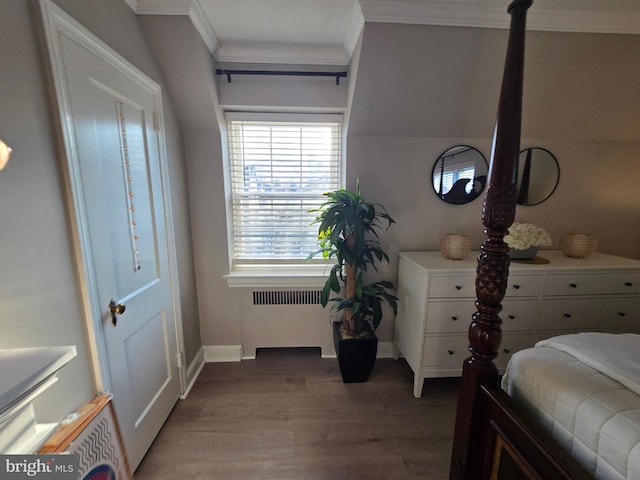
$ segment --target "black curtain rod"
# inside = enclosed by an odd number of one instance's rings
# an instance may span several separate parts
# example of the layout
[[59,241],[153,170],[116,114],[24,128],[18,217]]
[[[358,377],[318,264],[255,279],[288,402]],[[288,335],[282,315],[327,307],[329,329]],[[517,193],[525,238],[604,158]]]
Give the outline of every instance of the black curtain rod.
[[228,83],[231,83],[231,76],[236,74],[243,75],[265,75],[288,76],[304,76],[327,77],[335,77],[336,81],[336,85],[340,85],[340,78],[347,78],[347,71],[335,72],[311,71],[283,71],[261,70],[240,70],[216,69],[216,75],[226,75]]

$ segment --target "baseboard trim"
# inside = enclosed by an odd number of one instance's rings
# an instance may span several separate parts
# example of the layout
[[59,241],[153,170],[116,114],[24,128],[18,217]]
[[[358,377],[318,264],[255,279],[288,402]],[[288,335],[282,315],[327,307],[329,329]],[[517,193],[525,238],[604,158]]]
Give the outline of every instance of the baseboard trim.
[[200,349],[188,367],[186,373],[187,386],[184,392],[178,397],[182,400],[186,399],[197,379],[203,368],[205,364],[205,360],[204,347],[201,347]]
[[223,362],[238,362],[242,360],[242,345],[206,345],[202,347],[204,354],[204,361],[208,363]]

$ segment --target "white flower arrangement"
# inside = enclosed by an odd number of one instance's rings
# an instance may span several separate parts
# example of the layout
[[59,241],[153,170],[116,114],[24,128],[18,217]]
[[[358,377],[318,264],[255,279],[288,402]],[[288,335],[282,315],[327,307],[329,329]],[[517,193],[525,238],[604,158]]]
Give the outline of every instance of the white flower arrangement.
[[549,235],[543,228],[530,223],[513,223],[509,230],[509,234],[504,237],[504,241],[508,244],[510,248],[520,250],[525,250],[531,247],[546,246],[551,245],[551,238]]

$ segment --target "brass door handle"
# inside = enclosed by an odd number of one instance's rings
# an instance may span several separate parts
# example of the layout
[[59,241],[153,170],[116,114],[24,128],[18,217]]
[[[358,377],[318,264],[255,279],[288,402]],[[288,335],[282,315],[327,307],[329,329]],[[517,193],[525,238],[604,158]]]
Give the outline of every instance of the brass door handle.
[[114,300],[112,299],[109,303],[108,307],[111,314],[111,318],[112,324],[115,327],[117,324],[117,319],[116,315],[120,315],[124,313],[127,307],[123,304],[116,304]]

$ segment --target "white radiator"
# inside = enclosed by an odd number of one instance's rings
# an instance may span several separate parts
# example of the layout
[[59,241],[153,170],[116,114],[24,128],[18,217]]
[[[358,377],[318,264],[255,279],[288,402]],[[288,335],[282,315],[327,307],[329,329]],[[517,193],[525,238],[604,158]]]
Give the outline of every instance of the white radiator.
[[265,290],[245,289],[241,295],[241,318],[243,359],[255,358],[256,348],[281,347],[320,347],[322,357],[335,357],[332,335],[331,321],[335,314],[328,305],[325,309],[320,303],[320,290],[273,289]]

